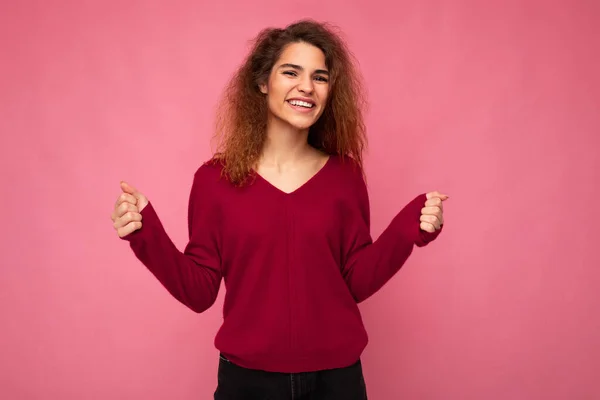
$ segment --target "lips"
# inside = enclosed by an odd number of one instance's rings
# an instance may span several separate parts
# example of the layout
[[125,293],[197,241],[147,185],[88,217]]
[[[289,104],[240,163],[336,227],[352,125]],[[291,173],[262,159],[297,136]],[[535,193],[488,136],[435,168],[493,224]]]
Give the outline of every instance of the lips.
[[315,102],[309,99],[299,98],[291,98],[293,99],[288,99],[287,102],[295,108],[300,108],[311,109],[315,107]]

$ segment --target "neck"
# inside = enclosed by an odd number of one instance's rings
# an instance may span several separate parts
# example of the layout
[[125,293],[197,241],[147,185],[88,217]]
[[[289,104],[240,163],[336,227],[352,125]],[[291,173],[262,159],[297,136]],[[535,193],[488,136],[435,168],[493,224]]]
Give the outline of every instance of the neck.
[[311,153],[311,147],[308,143],[308,129],[304,129],[300,130],[274,118],[270,118],[267,125],[267,137],[263,148],[260,162],[270,165],[281,166],[294,163]]

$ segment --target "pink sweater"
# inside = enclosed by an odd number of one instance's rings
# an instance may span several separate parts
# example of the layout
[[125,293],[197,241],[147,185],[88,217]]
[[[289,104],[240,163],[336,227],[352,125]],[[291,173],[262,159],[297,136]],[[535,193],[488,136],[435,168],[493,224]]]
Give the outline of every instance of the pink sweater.
[[419,218],[426,199],[424,194],[419,195],[399,212],[376,241],[371,239],[369,201],[362,173],[350,159],[331,156],[325,166],[305,184],[290,194],[281,191],[259,176],[248,186],[237,188],[221,176],[221,165],[211,162],[204,163],[195,173],[189,204],[189,241],[183,252],[177,249],[163,227],[151,202],[142,212],[144,227],[125,237],[137,257],[175,298],[199,314],[214,304],[223,278],[226,289],[222,325],[215,339],[215,346],[233,362],[244,367],[279,372],[301,372],[348,366],[359,358],[368,341],[357,304],[374,294],[403,266],[415,246],[424,246],[439,235],[440,229],[432,234],[419,229]]

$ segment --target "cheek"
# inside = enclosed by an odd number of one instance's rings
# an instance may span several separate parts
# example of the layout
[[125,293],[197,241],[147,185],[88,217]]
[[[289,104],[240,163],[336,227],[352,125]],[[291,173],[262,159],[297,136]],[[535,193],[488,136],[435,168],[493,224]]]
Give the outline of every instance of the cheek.
[[329,92],[329,88],[327,87],[322,87],[324,88],[320,88],[318,92],[319,98],[323,104],[326,104],[327,101],[330,93]]
[[286,91],[284,86],[280,84],[273,84],[269,89],[269,102],[273,103],[273,104],[277,103],[281,103],[286,97]]
[[282,101],[280,96],[275,93],[271,92],[269,95],[268,100],[268,104],[270,109],[274,112],[279,112],[279,111],[282,107]]
[[270,112],[276,115],[280,115],[285,110],[284,105],[285,107],[284,101],[285,97],[281,95],[281,92],[274,88],[271,88],[267,96],[267,105]]

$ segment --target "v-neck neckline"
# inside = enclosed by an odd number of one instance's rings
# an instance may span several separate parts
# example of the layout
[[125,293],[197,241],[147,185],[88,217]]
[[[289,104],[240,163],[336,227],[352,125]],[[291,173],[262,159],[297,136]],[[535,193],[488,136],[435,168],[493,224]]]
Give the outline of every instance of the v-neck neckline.
[[255,170],[253,171],[257,178],[263,182],[277,192],[282,195],[287,196],[291,196],[295,194],[311,184],[313,182],[321,175],[324,173],[324,172],[332,162],[333,156],[329,155],[326,161],[315,173],[299,186],[291,192],[287,192],[283,190],[276,186],[260,174]]

